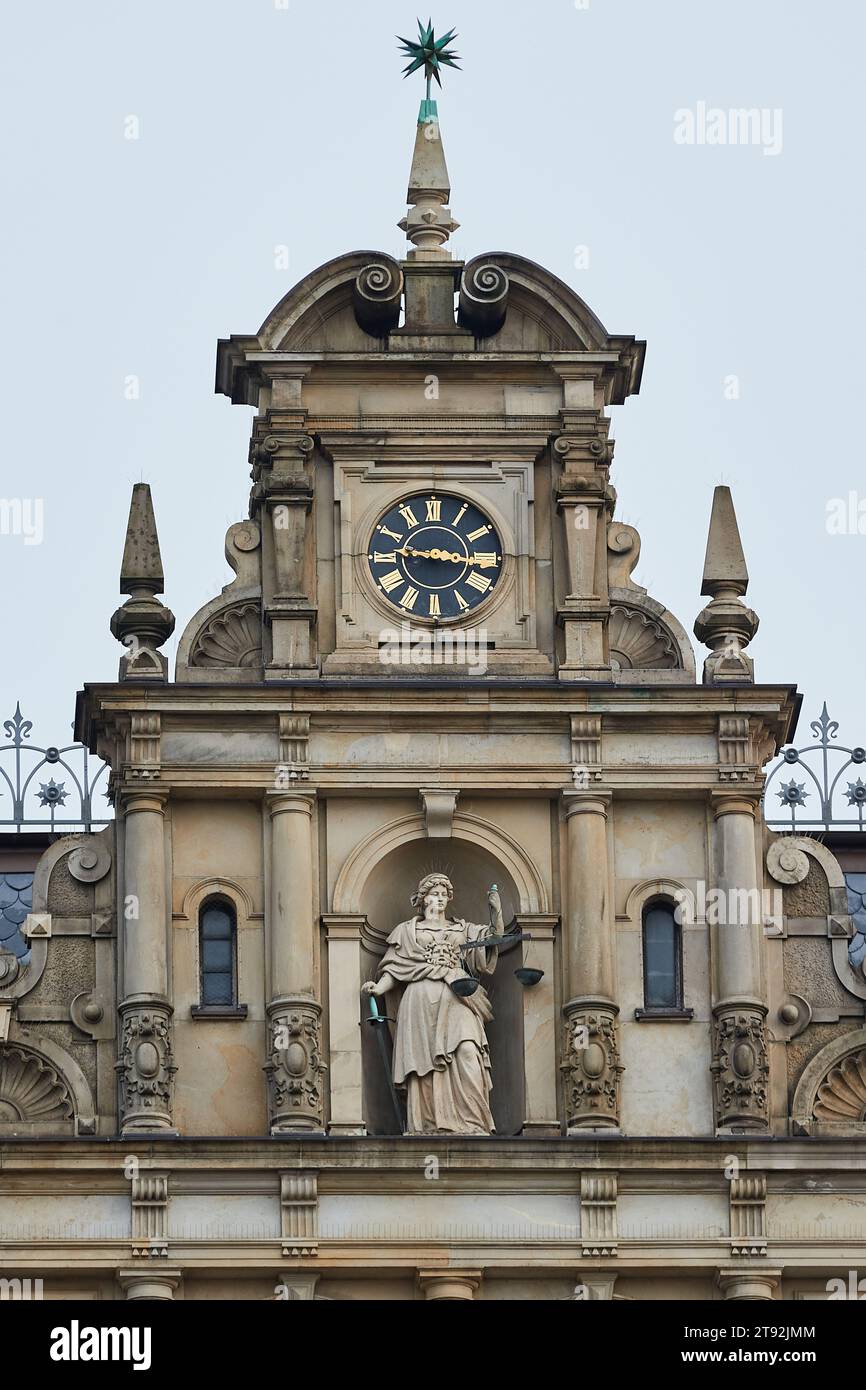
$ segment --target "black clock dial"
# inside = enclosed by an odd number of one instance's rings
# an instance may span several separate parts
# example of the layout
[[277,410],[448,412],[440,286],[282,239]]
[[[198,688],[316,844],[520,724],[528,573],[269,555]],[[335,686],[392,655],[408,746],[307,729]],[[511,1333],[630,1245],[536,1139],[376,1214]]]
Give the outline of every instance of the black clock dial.
[[415,495],[394,505],[377,523],[369,544],[368,560],[375,585],[395,608],[410,616],[432,619],[455,619],[470,613],[492,593],[502,574],[503,557],[501,541],[492,523],[477,506],[451,494],[432,492]]

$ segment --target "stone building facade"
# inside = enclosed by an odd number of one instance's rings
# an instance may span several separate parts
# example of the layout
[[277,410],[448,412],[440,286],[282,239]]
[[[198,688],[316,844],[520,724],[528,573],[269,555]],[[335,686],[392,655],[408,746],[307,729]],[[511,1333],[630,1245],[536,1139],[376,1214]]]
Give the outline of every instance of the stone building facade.
[[[700,666],[683,624],[633,579],[641,538],[616,520],[610,412],[640,390],[644,343],[609,333],[570,287],[522,256],[490,252],[465,265],[450,254],[450,187],[436,110],[426,107],[417,132],[408,199],[406,260],[357,251],[314,270],[271,311],[258,333],[219,343],[216,388],[252,411],[250,512],[225,537],[233,581],[185,625],[172,678],[161,650],[172,631],[149,488],[134,488],[113,631],[125,648],[117,683],[88,685],[77,700],[77,737],[108,764],[116,819],[101,830],[55,837],[39,858],[17,944],[0,940],[0,1256],[4,1277],[43,1278],[47,1297],[159,1299],[813,1299],[866,1263],[866,984],[843,862],[831,839],[773,832],[761,814],[765,766],[793,738],[800,702],[793,687],[757,684],[748,648],[759,621],[743,601],[749,581],[729,490],[715,491],[696,634],[707,649]],[[390,1028],[375,1022],[361,993],[421,877],[447,872],[460,916],[482,923],[495,884],[510,937],[490,986],[494,1135],[402,1134],[402,1097],[389,1087]]]

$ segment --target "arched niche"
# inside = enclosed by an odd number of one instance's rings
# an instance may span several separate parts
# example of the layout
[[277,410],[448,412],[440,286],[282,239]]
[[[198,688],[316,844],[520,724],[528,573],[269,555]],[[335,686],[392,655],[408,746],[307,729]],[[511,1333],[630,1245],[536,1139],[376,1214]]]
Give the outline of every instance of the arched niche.
[[[365,875],[357,910],[365,915],[370,928],[362,953],[363,979],[376,978],[385,943],[394,926],[412,916],[411,895],[421,878],[434,871],[448,874],[456,894],[450,908],[451,915],[482,924],[490,920],[486,894],[495,883],[500,892],[506,925],[521,911],[521,894],[509,871],[487,846],[464,839],[409,838],[387,851]],[[510,1135],[520,1132],[524,1111],[523,1034],[522,988],[513,973],[520,963],[520,951],[502,953],[495,975],[482,980],[493,1005],[494,1019],[487,1029],[493,1080],[491,1103],[497,1134]],[[364,1026],[362,1033],[365,1121],[370,1134],[393,1134],[398,1132],[375,1028]],[[390,1018],[396,1017],[397,991],[382,1001]]]

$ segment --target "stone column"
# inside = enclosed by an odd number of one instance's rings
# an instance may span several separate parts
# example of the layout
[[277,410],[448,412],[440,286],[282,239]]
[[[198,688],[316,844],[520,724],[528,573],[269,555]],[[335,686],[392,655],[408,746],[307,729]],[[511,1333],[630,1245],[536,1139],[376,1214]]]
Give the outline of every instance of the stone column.
[[155,1271],[151,1266],[143,1269],[126,1269],[117,1271],[117,1278],[123,1290],[125,1298],[130,1301],[170,1301],[174,1299],[175,1291],[182,1282],[182,1270],[162,1268]]
[[269,950],[269,1061],[266,1065],[271,1133],[323,1130],[324,1101],[321,1075],[325,1068],[321,1059],[320,1036],[321,1007],[316,994],[315,913],[312,817],[316,801],[314,792],[302,794],[275,793],[267,799],[271,827],[267,934]]
[[610,797],[598,792],[563,794],[567,831],[566,866],[567,891],[564,924],[564,1003],[565,1031],[562,1068],[564,1073],[566,1121],[569,1133],[585,1129],[619,1127],[619,1081],[622,1068],[618,1055],[617,1024],[618,1007],[613,998],[613,941],[610,917],[607,815]]
[[773,1300],[779,1287],[782,1271],[765,1269],[757,1270],[747,1269],[736,1271],[717,1271],[716,1281],[726,1301],[758,1301]]
[[522,991],[523,1016],[525,1096],[524,1133],[539,1136],[560,1136],[561,1130],[558,1115],[556,1056],[555,943],[558,920],[555,916],[537,914],[521,914],[518,919],[518,927],[533,938],[523,945],[523,967],[542,969],[544,976],[539,983]]
[[482,1281],[483,1272],[479,1270],[435,1270],[419,1269],[418,1280],[426,1301],[472,1301]]
[[123,994],[119,1008],[121,1031],[118,1071],[120,1077],[122,1134],[172,1130],[173,1060],[171,1046],[172,1008],[167,996],[169,942],[164,818],[168,792],[151,789],[126,796],[122,809],[124,821],[124,899],[122,907],[123,957]]
[[357,1136],[366,1134],[363,1105],[362,1022],[360,989],[361,979],[361,933],[365,923],[363,915],[325,915],[324,920],[327,937],[330,1107],[328,1130],[329,1134]]
[[769,1124],[768,1086],[769,1070],[765,1025],[768,1010],[763,998],[760,943],[763,930],[762,904],[755,839],[755,823],[759,803],[741,794],[721,794],[715,797],[717,898],[717,923],[711,921],[715,966],[714,1042],[712,1062],[716,1131],[767,1129]]

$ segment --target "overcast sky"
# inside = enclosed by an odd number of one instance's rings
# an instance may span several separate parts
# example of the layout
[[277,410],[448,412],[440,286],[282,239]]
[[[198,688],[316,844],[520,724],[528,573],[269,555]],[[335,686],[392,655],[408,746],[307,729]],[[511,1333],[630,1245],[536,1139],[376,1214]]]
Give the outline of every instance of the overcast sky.
[[[866,649],[856,594],[866,569],[866,480],[862,437],[864,349],[863,7],[798,0],[548,0],[532,5],[452,0],[432,13],[439,32],[456,25],[465,71],[448,75],[440,107],[461,255],[508,249],[538,261],[571,284],[610,330],[649,341],[641,396],[614,410],[619,518],[640,528],[644,552],[635,578],[693,629],[712,492],[720,480],[732,485],[762,629],[752,646],[758,680],[798,683],[805,696],[799,743],[826,697],[847,744],[866,742]],[[360,247],[401,254],[405,190],[422,78],[403,83],[394,34],[414,35],[416,8],[389,0],[116,0],[78,5],[44,1],[6,8],[0,72],[3,154],[2,498],[43,505],[43,542],[0,534],[3,642],[2,722],[19,699],[40,743],[65,742],[81,684],[116,679],[120,649],[110,635],[130,491],[140,479],[152,483],[170,606],[179,630],[231,577],[223,558],[224,530],[247,514],[250,411],[212,393],[217,338],[254,331],[287,289],[326,259]],[[751,142],[719,144],[718,109],[763,111]],[[828,533],[828,505],[853,493],[853,522],[836,516]]]

